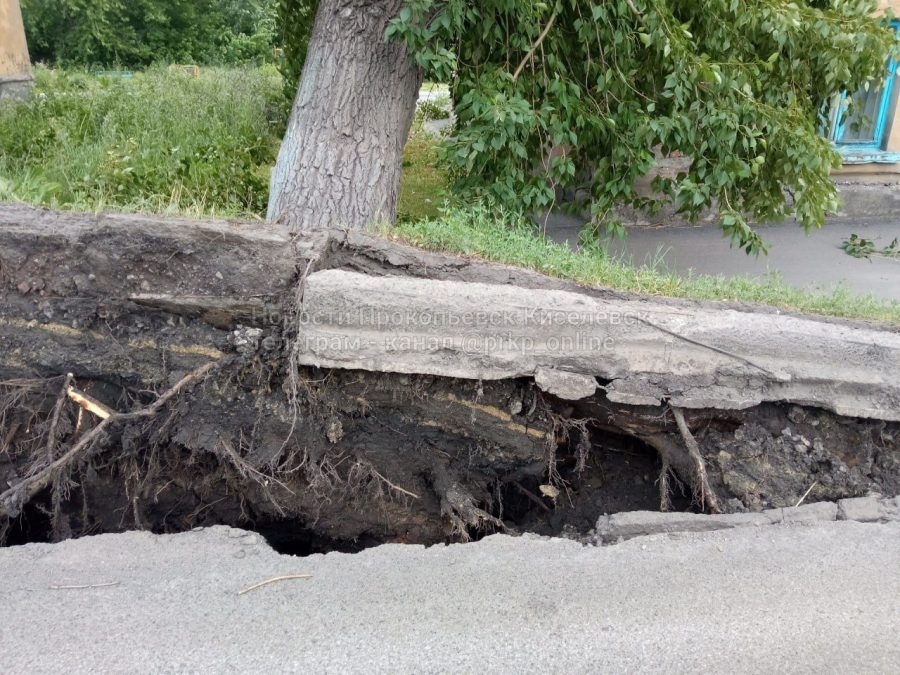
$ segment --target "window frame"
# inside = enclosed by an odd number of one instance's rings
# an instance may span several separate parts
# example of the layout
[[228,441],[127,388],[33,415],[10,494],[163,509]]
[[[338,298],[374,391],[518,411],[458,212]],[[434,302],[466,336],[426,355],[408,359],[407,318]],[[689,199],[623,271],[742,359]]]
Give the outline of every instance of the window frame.
[[[833,110],[829,139],[840,153],[845,164],[879,162],[900,163],[900,152],[890,152],[886,148],[890,133],[888,122],[895,103],[894,91],[895,81],[898,71],[898,61],[890,57],[887,64],[887,76],[884,82],[873,137],[874,141],[840,141],[847,128],[848,120],[844,119],[847,98],[853,95],[845,91],[841,93]],[[889,25],[896,31],[900,31],[900,20],[892,20]]]

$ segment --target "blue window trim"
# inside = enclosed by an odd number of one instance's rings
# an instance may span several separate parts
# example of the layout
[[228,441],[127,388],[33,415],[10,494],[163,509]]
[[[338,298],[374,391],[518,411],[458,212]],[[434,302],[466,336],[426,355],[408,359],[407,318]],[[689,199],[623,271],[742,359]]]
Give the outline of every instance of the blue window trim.
[[[831,139],[840,153],[845,164],[874,163],[900,163],[900,152],[891,152],[884,150],[887,122],[890,115],[893,101],[893,90],[898,68],[898,64],[893,58],[888,61],[888,75],[884,85],[877,119],[875,120],[874,141],[850,141],[844,142],[840,140],[846,129],[846,122],[842,119],[848,92],[842,92],[838,105],[835,122],[831,134]],[[900,20],[893,20],[890,24],[895,31],[900,29]]]

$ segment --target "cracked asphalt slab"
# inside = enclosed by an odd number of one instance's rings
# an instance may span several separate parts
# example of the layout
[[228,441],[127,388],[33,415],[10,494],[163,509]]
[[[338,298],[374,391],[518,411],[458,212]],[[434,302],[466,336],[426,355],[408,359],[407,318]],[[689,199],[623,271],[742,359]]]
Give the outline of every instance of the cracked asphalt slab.
[[[163,536],[132,532],[0,550],[0,672],[261,672],[518,673],[526,669],[565,672],[899,672],[900,664],[900,523],[831,522],[812,525],[782,525],[643,537],[612,546],[593,547],[562,539],[493,536],[475,544],[431,547],[387,545],[352,555],[336,553],[299,558],[278,555],[257,534],[221,527]],[[310,573],[313,578],[279,581],[240,595],[239,591],[274,576]]]

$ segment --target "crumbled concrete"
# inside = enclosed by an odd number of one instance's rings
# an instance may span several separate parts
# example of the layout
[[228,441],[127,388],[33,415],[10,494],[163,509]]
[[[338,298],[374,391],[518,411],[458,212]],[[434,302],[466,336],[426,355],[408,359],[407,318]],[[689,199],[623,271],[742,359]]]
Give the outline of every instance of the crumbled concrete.
[[829,522],[837,519],[838,509],[836,504],[831,502],[821,502],[794,507],[787,507],[779,509],[771,509],[764,512],[770,516],[775,523],[794,524],[807,524],[817,522]]
[[714,531],[741,527],[775,525],[806,525],[843,520],[862,522],[900,522],[900,497],[893,499],[881,499],[874,497],[841,500],[837,503],[821,502],[793,507],[772,509],[759,513],[705,514],[637,511],[600,516],[595,527],[595,543],[609,543],[644,536],[673,533]]
[[838,505],[838,520],[851,520],[859,522],[884,522],[892,520],[900,520],[900,497],[893,499],[886,499],[871,496],[839,500]]
[[860,497],[862,498],[843,499],[838,502],[838,519],[843,520],[852,520],[860,522],[875,522],[881,520],[881,505],[879,499],[875,497]]
[[[178,672],[457,673],[600,672],[758,673],[763,672],[897,672],[900,661],[900,525],[835,522],[799,527],[743,527],[726,531],[643,538],[610,547],[583,546],[569,540],[495,536],[474,544],[431,547],[387,545],[354,555],[334,554],[295,558],[276,554],[257,535],[220,527],[172,536],[130,533],[0,550],[0,673]],[[311,573],[312,578],[274,583],[242,595],[237,592],[274,576]]]
[[699,532],[729,529],[737,527],[770,525],[773,521],[763,513],[749,513],[710,515],[690,513],[636,511],[603,516],[598,521],[596,528],[596,541],[601,542],[609,542],[641,536],[679,532]]
[[590,397],[596,392],[597,382],[594,377],[546,368],[539,368],[535,374],[535,382],[541,390],[563,399],[575,401]]

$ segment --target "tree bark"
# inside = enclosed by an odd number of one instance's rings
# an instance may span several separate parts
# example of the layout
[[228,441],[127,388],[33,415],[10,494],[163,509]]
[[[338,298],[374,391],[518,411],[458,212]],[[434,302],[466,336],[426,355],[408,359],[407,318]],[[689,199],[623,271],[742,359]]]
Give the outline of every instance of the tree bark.
[[385,28],[402,6],[402,0],[371,2],[360,0],[321,0],[299,88],[287,130],[272,177],[268,219],[295,229],[362,228],[377,220],[395,221],[403,150],[412,122],[422,77],[421,70],[410,61],[405,45],[384,40]]

